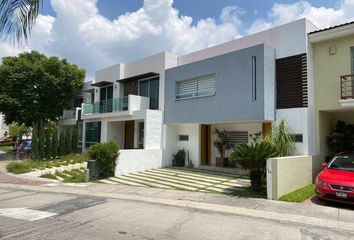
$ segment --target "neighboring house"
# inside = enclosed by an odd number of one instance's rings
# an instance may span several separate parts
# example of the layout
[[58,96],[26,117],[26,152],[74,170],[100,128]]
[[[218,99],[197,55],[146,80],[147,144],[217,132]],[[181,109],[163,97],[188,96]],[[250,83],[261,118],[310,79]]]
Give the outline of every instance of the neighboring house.
[[[121,150],[115,175],[172,165],[172,157],[181,147],[188,151],[189,157],[195,167],[215,164],[215,158],[218,154],[213,145],[215,138],[215,128],[226,129],[232,147],[239,143],[252,141],[252,134],[265,134],[271,129],[272,123],[283,119],[287,121],[296,135],[296,154],[310,154],[314,153],[312,116],[313,112],[311,105],[314,98],[308,94],[312,91],[312,76],[309,56],[308,33],[318,29],[305,18],[297,21],[179,57],[173,54],[165,52],[125,64],[119,64],[97,71],[94,82],[86,85],[82,92],[83,100],[81,111],[83,150],[95,143],[111,141],[118,142]],[[80,120],[71,111],[69,119],[61,119],[61,126],[80,125]],[[81,110],[77,107],[76,114]]]
[[314,96],[313,109],[313,118],[315,146],[316,164],[320,170],[320,162],[324,161],[326,156],[330,153],[327,143],[327,137],[332,131],[337,121],[340,120],[350,124],[354,124],[354,46],[354,22],[349,23],[309,33],[309,41],[312,49],[313,69],[313,74],[314,78],[313,85],[314,92],[311,94]]
[[3,116],[0,112],[0,138],[4,136],[4,135],[6,131],[9,137],[9,128],[5,123],[4,118],[4,114]]
[[307,65],[308,51],[307,34],[317,29],[314,25],[305,19],[297,21],[189,54],[178,58],[178,66],[166,71],[165,113],[167,158],[181,147],[189,151],[189,155],[195,166],[206,165],[215,165],[215,159],[218,155],[217,149],[213,145],[215,138],[215,128],[226,129],[232,146],[244,142],[251,142],[251,135],[268,132],[273,121],[286,120],[296,135],[296,154],[311,154],[312,150],[310,145],[311,127],[309,120],[310,112],[308,105],[308,84],[310,80]]

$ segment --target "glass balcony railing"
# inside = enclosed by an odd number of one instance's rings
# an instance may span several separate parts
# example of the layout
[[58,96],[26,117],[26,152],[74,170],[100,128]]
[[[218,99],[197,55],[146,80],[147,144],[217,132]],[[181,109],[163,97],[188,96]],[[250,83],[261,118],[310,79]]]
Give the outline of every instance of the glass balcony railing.
[[111,99],[102,101],[100,101],[90,104],[83,104],[83,115],[90,115],[106,113],[115,112],[125,111],[128,110],[128,97],[124,97],[124,98]]

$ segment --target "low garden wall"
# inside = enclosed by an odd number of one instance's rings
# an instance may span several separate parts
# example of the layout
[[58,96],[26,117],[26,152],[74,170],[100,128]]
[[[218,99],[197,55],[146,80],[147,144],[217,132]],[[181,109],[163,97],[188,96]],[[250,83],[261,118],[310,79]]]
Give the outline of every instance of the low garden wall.
[[151,169],[162,168],[162,149],[135,149],[133,150],[120,150],[120,154],[117,160],[117,163],[115,171],[115,176],[119,176],[119,175],[132,173],[146,170]]
[[267,160],[267,199],[277,199],[282,196],[286,194],[294,191],[307,185],[312,183],[313,179],[312,174],[313,173],[312,158],[311,156],[291,156],[285,157],[271,158]]

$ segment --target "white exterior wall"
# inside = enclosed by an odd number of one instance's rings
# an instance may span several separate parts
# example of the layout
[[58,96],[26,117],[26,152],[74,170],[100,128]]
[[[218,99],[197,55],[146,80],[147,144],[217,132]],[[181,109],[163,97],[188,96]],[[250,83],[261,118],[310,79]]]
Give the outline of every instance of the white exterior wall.
[[308,124],[309,126],[308,120],[308,116],[309,112],[308,108],[294,108],[290,109],[277,109],[276,112],[276,121],[277,123],[281,121],[281,120],[285,120],[288,124],[294,134],[302,134],[303,136],[303,142],[301,143],[295,143],[296,149],[294,155],[307,155],[309,152],[309,146],[308,141],[309,137]]
[[[262,131],[262,123],[238,123],[236,124],[216,124],[212,125],[212,127],[211,132],[212,130],[211,139],[211,164],[214,165],[216,164],[216,157],[219,157],[219,154],[213,143],[216,139],[215,128],[227,130],[225,131],[247,131],[248,135],[252,134],[261,133]],[[226,156],[229,157],[231,150],[227,150],[226,152]],[[249,135],[248,138],[248,142],[249,142],[253,141]]]
[[4,115],[0,114],[0,138],[3,137],[5,132],[7,131],[8,135],[9,133],[9,127],[5,124],[4,119]]
[[118,158],[116,161],[115,177],[120,175],[137,172],[146,170],[159,168],[162,167],[162,149],[136,149],[134,150],[121,150]]
[[120,149],[124,148],[125,132],[125,123],[124,121],[122,122],[107,122],[107,141],[113,140],[114,141],[120,146]]
[[112,83],[121,78],[121,77],[124,73],[124,64],[115,64],[117,65],[110,66],[106,68],[100,70],[95,72],[95,83],[97,83],[103,81],[112,82]]
[[229,42],[205,49],[179,57],[178,61],[178,65],[182,65],[208,58],[224,54],[230,52],[264,43],[276,49],[276,58],[282,58],[307,52],[307,33],[315,29],[314,25],[305,19],[300,19],[300,20],[269,29],[264,31],[240,38]]
[[162,144],[163,122],[163,115],[162,111],[156,110],[146,110],[145,123],[144,129],[145,133],[144,138],[144,148],[147,149],[160,149],[162,148]]

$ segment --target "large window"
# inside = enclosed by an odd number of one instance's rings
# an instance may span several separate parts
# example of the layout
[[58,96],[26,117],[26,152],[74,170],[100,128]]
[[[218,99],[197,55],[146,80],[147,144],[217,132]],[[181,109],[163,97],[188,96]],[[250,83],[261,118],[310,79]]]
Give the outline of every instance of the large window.
[[86,148],[92,145],[100,142],[101,134],[101,122],[89,122],[85,124],[85,146]]
[[195,98],[215,95],[216,75],[214,74],[210,74],[187,80],[176,82],[176,100]]
[[113,108],[113,86],[107,86],[109,87],[104,87],[100,89],[100,113],[112,112]]
[[150,99],[150,109],[158,109],[159,105],[159,78],[152,78],[154,79],[150,79],[144,80],[139,82],[139,94],[140,96],[149,97]]

